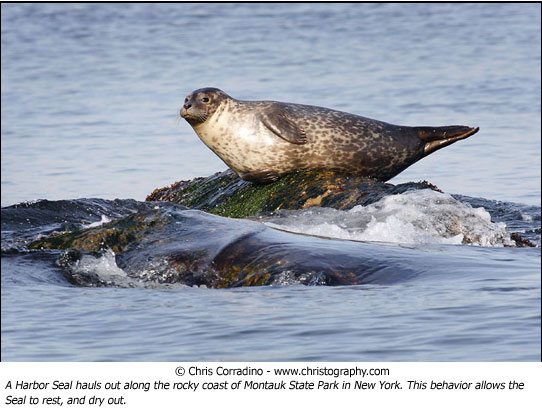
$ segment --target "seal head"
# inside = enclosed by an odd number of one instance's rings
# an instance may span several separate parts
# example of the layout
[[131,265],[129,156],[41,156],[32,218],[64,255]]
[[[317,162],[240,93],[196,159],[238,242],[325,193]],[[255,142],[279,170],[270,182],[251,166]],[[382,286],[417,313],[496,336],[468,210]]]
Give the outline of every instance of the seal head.
[[183,106],[180,111],[180,115],[192,126],[203,123],[213,114],[223,101],[231,97],[219,89],[209,87],[207,88],[202,88],[194,91],[185,97]]

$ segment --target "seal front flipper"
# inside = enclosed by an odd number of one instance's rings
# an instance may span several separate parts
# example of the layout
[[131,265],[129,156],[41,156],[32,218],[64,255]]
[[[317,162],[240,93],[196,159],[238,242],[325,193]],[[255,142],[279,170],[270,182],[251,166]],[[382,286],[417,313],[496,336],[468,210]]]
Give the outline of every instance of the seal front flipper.
[[480,127],[459,126],[455,125],[454,126],[432,127],[414,127],[415,130],[419,139],[425,142],[424,151],[424,155],[428,155],[433,152],[449,145],[455,142],[466,138],[478,132]]
[[263,113],[260,114],[260,120],[269,130],[279,137],[293,144],[303,144],[307,143],[307,139],[304,130],[299,127],[296,123],[289,118],[289,114],[286,108],[282,107],[278,104],[274,104],[266,109]]
[[239,175],[242,179],[250,182],[263,184],[273,182],[277,180],[279,176],[277,173],[271,171],[263,170],[261,171],[250,172],[244,173],[239,173]]

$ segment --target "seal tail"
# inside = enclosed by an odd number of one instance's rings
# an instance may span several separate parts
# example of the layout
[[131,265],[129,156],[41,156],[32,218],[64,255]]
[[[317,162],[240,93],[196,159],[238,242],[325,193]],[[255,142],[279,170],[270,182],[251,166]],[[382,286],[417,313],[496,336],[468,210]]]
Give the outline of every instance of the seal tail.
[[466,138],[478,132],[480,127],[459,126],[455,125],[453,126],[431,127],[415,127],[418,137],[425,143],[424,150],[424,155],[426,156],[433,152],[434,152],[455,142]]

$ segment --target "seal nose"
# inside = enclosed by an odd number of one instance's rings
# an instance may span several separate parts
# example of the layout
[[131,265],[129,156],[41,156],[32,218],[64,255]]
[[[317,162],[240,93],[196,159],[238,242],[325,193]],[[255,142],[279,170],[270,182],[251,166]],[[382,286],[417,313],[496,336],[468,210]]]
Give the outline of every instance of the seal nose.
[[183,106],[183,108],[187,110],[187,109],[191,108],[192,104],[190,103],[185,103]]

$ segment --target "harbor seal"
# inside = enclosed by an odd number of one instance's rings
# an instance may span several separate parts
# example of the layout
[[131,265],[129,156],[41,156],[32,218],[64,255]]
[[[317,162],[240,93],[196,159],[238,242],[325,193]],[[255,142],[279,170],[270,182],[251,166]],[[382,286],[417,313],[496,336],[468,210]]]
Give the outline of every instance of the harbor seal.
[[263,183],[276,180],[280,175],[301,169],[330,169],[365,176],[383,181],[389,180],[417,161],[437,150],[475,134],[480,129],[465,126],[417,127],[394,125],[356,115],[321,107],[271,101],[246,101],[236,100],[218,88],[203,88],[194,91],[185,98],[180,114],[192,127],[201,140],[244,180]]

